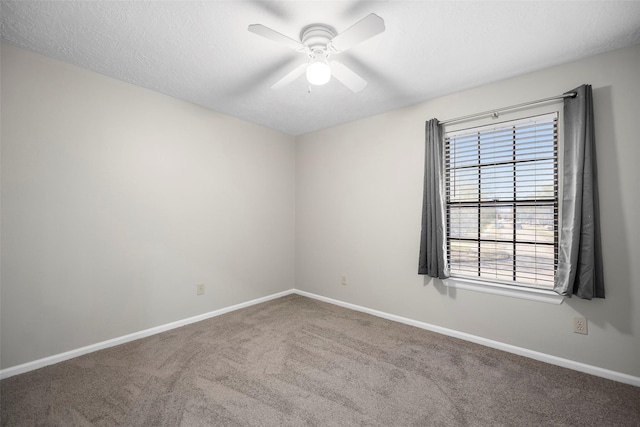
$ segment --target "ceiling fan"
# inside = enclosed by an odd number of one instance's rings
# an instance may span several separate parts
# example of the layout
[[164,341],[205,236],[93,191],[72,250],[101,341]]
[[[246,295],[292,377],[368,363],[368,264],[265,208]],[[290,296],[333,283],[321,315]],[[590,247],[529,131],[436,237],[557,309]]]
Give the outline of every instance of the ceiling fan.
[[368,83],[361,77],[345,65],[335,60],[328,61],[329,56],[339,54],[356,45],[383,32],[385,28],[384,20],[375,14],[371,13],[341,33],[337,33],[334,28],[328,25],[319,23],[309,25],[303,28],[300,34],[300,42],[260,24],[249,25],[248,30],[253,33],[280,43],[308,56],[309,61],[298,66],[273,85],[271,89],[279,89],[291,83],[305,72],[309,83],[313,85],[322,85],[328,83],[332,76],[354,92],[360,92]]

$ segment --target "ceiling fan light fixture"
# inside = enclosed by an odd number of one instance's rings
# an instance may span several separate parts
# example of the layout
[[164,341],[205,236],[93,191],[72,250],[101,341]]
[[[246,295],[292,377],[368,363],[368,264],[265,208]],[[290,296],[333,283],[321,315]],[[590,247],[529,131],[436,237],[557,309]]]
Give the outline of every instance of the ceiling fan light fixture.
[[303,28],[300,34],[300,42],[260,24],[252,24],[247,27],[249,31],[263,37],[283,44],[301,53],[305,54],[310,58],[309,62],[301,63],[272,86],[273,89],[278,89],[293,82],[305,71],[307,80],[310,85],[324,85],[334,78],[355,93],[360,91],[368,84],[365,80],[340,62],[334,60],[330,62],[326,61],[329,56],[339,54],[364,41],[385,31],[384,19],[373,13],[371,13],[342,32],[338,34],[333,27],[320,23],[310,24]]
[[328,83],[331,78],[331,69],[328,63],[321,59],[314,59],[307,67],[306,71],[306,75],[307,79],[310,84],[319,86]]

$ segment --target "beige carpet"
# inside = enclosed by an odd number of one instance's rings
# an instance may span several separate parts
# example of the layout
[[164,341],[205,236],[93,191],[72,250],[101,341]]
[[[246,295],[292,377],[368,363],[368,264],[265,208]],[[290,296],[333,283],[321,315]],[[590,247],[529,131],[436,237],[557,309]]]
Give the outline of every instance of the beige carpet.
[[314,425],[421,426],[545,426],[640,426],[640,388],[626,385],[557,367],[298,296],[292,295],[3,380],[0,384],[1,421],[3,426],[113,426],[217,426],[221,425],[290,426]]

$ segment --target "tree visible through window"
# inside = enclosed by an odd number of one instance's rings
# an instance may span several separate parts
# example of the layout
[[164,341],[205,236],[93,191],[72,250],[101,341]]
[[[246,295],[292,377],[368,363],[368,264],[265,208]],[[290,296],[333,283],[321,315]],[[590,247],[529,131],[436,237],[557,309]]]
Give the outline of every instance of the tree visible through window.
[[471,277],[517,285],[552,289],[557,260],[558,211],[557,138],[557,113],[490,126],[445,134],[446,174],[447,255],[451,277]]

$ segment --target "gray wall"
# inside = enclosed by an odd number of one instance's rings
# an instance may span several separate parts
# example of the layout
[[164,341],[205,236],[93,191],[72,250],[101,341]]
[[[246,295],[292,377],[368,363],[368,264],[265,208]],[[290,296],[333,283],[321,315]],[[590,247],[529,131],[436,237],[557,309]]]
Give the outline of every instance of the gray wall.
[[[294,191],[295,153],[294,138],[150,91],[6,45],[2,45],[2,179],[1,368],[5,368],[293,288],[294,268]],[[198,282],[206,284],[205,296],[195,296]]]
[[[513,345],[640,377],[640,179],[640,46],[635,46],[478,88],[297,138],[296,186],[296,287],[302,290]],[[434,116],[442,120],[560,94],[584,83],[593,84],[600,179],[604,260],[607,295],[605,300],[584,301],[574,298],[557,305],[462,290],[453,291],[444,287],[439,280],[427,280],[417,275],[424,160],[424,122]],[[501,120],[561,109],[561,104],[556,103],[502,115]],[[572,317],[577,314],[587,316],[590,333],[586,336],[572,333]],[[459,125],[468,127],[492,121],[488,119]],[[340,286],[340,275],[347,275],[348,286]]]

